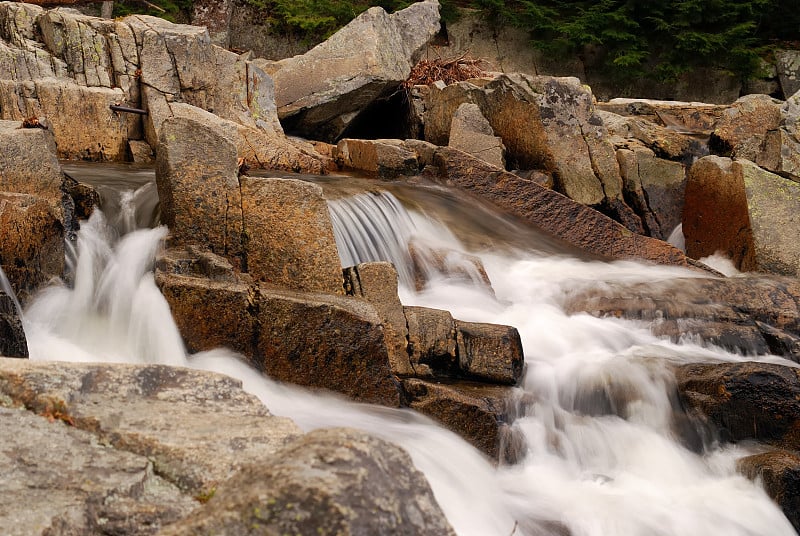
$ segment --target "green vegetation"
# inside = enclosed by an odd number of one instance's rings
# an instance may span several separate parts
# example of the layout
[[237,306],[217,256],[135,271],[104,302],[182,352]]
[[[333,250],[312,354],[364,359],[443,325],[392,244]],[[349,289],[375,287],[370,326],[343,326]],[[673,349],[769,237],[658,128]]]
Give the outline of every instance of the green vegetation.
[[[668,81],[695,67],[712,67],[724,69],[746,78],[758,74],[759,58],[768,54],[771,47],[800,36],[800,11],[793,0],[441,0],[443,20],[450,21],[456,18],[457,7],[473,7],[499,27],[514,26],[530,31],[532,46],[554,54],[592,56],[599,67],[620,78],[649,77]],[[323,40],[369,7],[380,6],[390,12],[409,6],[413,0],[243,0],[257,9],[261,22],[267,23],[277,33],[314,43]],[[145,12],[172,20],[185,20],[194,0],[126,0],[115,3],[115,16],[134,12]],[[153,4],[165,10],[164,14],[152,9]]]
[[673,79],[685,71],[699,66],[721,68],[745,77],[757,74],[760,56],[767,53],[770,46],[781,40],[796,39],[800,31],[800,12],[795,5],[795,0],[610,0],[588,1],[538,0],[474,0],[474,4],[499,26],[510,25],[531,31],[532,45],[552,53],[584,55],[588,52],[599,54],[601,65],[611,73],[621,77],[647,76],[664,80]]

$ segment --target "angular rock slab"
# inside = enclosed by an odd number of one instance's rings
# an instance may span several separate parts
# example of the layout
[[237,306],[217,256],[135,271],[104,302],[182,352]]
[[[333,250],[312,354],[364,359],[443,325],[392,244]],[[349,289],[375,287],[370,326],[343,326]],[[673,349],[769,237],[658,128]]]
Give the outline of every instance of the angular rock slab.
[[731,258],[738,269],[746,271],[756,270],[771,273],[795,276],[800,275],[800,243],[796,240],[800,229],[800,184],[766,171],[749,161],[710,156],[697,161],[690,170],[686,190],[686,203],[684,209],[683,228],[688,256],[696,258],[711,255],[719,251]]
[[613,259],[638,259],[657,263],[684,266],[689,264],[686,257],[681,251],[662,241],[633,233],[621,224],[593,209],[577,202],[568,197],[490,165],[463,152],[444,147],[437,150],[435,158],[439,172],[439,178],[447,184],[472,193],[571,245],[591,254]]
[[422,49],[439,29],[439,3],[435,0],[425,0],[390,15],[381,8],[368,9],[328,39],[304,54],[281,60],[273,74],[278,112],[285,129],[292,134],[328,142],[336,142],[359,113],[376,99],[393,92],[408,76]]
[[315,534],[324,535],[389,534],[405,536],[454,536],[454,532],[441,511],[424,476],[414,468],[410,457],[400,448],[362,432],[348,429],[315,430],[287,446],[260,465],[251,467],[219,487],[207,505],[188,518],[161,532],[161,536],[239,534]]
[[187,494],[194,495],[206,492],[235,473],[243,465],[256,462],[300,435],[299,428],[289,419],[272,416],[258,399],[242,390],[240,381],[219,374],[161,365],[116,365],[69,363],[48,363],[2,359],[0,363],[0,392],[10,403],[90,432],[98,442],[151,459],[154,471]]
[[552,174],[557,190],[580,203],[605,210],[633,231],[641,231],[641,221],[625,203],[622,194],[622,181],[608,132],[594,106],[591,91],[577,79],[515,74],[501,75],[491,81],[459,82],[439,90],[432,88],[427,98],[425,121],[425,139],[439,145],[448,145],[452,122],[458,108],[465,103],[475,103],[506,147],[506,159],[516,168],[542,170]]
[[243,222],[241,197],[238,179],[237,154],[236,147],[223,125],[202,123],[189,119],[178,117],[165,120],[161,126],[159,146],[157,152],[156,179],[161,205],[162,221],[169,227],[174,244],[198,244],[208,248],[214,253],[227,257],[234,263],[241,264],[243,255]]
[[256,280],[299,291],[344,294],[342,272],[329,211],[320,186],[306,181],[291,179],[245,177],[240,178],[242,207],[247,255],[247,270]]
[[514,462],[518,454],[519,441],[511,434],[510,423],[514,418],[513,406],[514,392],[513,388],[470,383],[468,382],[435,383],[413,378],[403,379],[403,386],[411,408],[434,419],[450,430],[456,433],[493,460]]

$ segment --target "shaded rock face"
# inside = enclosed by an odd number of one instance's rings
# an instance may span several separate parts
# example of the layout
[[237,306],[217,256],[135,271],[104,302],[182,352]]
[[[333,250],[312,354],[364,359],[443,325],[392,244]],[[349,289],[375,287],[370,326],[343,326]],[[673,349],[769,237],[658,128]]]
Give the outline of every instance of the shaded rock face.
[[4,470],[0,477],[3,486],[16,500],[0,504],[0,522],[8,534],[153,534],[166,525],[185,516],[200,505],[194,497],[208,494],[244,466],[260,462],[301,433],[290,420],[272,416],[254,396],[242,392],[240,382],[212,373],[155,365],[143,366],[64,363],[41,363],[0,358],[0,417],[4,432],[0,438],[0,456]]
[[275,97],[279,115],[286,130],[292,134],[329,142],[336,142],[365,107],[377,99],[395,91],[408,76],[422,49],[439,29],[438,0],[426,0],[390,15],[381,8],[370,8],[328,39],[304,54],[277,62],[273,76],[276,90]]
[[22,358],[28,358],[28,353],[27,342],[17,308],[12,297],[1,291],[0,292],[0,356]]
[[[83,15],[67,9],[44,10],[39,7],[7,2],[0,4],[0,18],[5,22],[0,29],[0,55],[6,59],[0,62],[0,116],[5,119],[21,120],[34,116],[46,120],[55,136],[59,157],[99,160],[129,160],[129,142],[145,140],[153,147],[157,146],[159,126],[165,119],[186,113],[177,104],[215,115],[234,124],[237,131],[235,142],[242,158],[252,165],[317,172],[325,169],[322,160],[306,147],[286,139],[277,118],[271,78],[245,58],[213,45],[205,28],[173,24],[157,17],[133,16],[120,20],[108,20]],[[145,117],[111,110],[110,104],[121,104],[149,111]]]
[[800,445],[800,437],[797,432],[800,413],[797,398],[800,394],[800,381],[796,369],[774,364],[745,362],[743,363],[695,364],[678,366],[676,373],[681,401],[689,414],[709,423],[721,440],[732,441],[754,439],[786,448],[795,449]]
[[606,258],[622,259],[631,258],[647,260],[658,263],[685,266],[689,264],[682,252],[665,242],[633,233],[621,224],[596,211],[565,196],[495,167],[462,152],[444,147],[437,150],[435,159],[438,168],[439,178],[447,184],[475,194],[546,232],[586,252]]
[[697,258],[721,251],[729,257],[740,270],[754,270],[787,275],[800,275],[800,253],[797,248],[796,232],[798,228],[797,215],[800,208],[800,187],[797,183],[765,171],[749,161],[710,156],[699,160],[690,169],[687,185],[683,221],[683,227],[688,255]]
[[443,515],[426,480],[413,466],[410,457],[398,447],[359,431],[344,429],[315,430],[287,446],[260,465],[252,467],[220,486],[208,504],[193,515],[161,532],[165,536],[170,535],[299,534],[339,535],[344,534],[454,535],[454,531]]
[[779,81],[784,95],[788,96],[797,93],[800,89],[800,53],[795,50],[777,50],[775,55]]
[[800,456],[793,451],[773,451],[746,457],[738,461],[737,466],[740,472],[754,480],[759,480],[768,494],[781,508],[796,530],[800,531]]
[[569,313],[584,312],[598,316],[612,316],[649,321],[651,330],[657,335],[677,340],[683,337],[693,338],[743,354],[776,354],[795,361],[800,360],[800,288],[796,279],[765,276],[710,279],[685,279],[669,282],[629,285],[608,285],[602,292],[575,290],[564,305]]
[[623,180],[625,198],[641,218],[648,235],[665,241],[674,229],[682,222],[682,218],[686,181],[686,171],[683,165],[679,163],[657,158],[651,149],[641,147],[633,147],[629,149],[618,149],[617,155]]
[[509,165],[521,169],[536,169],[548,172],[553,176],[556,189],[579,203],[600,208],[635,232],[642,232],[641,221],[625,203],[622,194],[622,181],[612,145],[602,120],[595,111],[590,90],[580,84],[579,79],[529,76],[518,74],[502,75],[480,86],[467,82],[453,84],[440,90],[431,89],[427,98],[425,121],[425,139],[438,145],[447,145],[453,116],[460,105],[466,103],[476,104],[496,135],[503,140]]

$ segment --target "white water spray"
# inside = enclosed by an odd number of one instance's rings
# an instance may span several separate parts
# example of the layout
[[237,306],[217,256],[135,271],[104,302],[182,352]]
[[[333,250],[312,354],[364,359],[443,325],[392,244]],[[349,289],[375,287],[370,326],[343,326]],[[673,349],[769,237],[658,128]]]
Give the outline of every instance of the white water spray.
[[359,427],[402,445],[427,477],[450,522],[460,535],[571,534],[575,536],[630,535],[795,535],[789,522],[759,487],[735,472],[735,459],[748,453],[741,446],[718,449],[699,455],[680,445],[672,428],[672,378],[664,363],[722,359],[730,360],[742,358],[700,346],[678,345],[653,337],[644,324],[563,313],[562,303],[569,291],[610,281],[649,281],[690,276],[690,272],[672,268],[657,268],[631,263],[596,263],[517,252],[511,255],[481,255],[498,298],[458,282],[440,280],[419,294],[406,287],[403,302],[450,309],[460,319],[516,325],[522,335],[528,369],[523,388],[531,401],[514,425],[525,436],[528,451],[519,465],[494,467],[461,439],[412,412],[360,405],[276,384],[264,378],[223,350],[186,357],[166,303],[155,288],[151,268],[155,252],[166,231],[162,228],[134,231],[113,245],[114,233],[99,213],[80,230],[75,288],[51,287],[42,292],[27,310],[31,359],[74,359],[182,364],[225,373],[240,378],[248,390],[259,396],[273,413],[289,416],[305,429],[338,425]]

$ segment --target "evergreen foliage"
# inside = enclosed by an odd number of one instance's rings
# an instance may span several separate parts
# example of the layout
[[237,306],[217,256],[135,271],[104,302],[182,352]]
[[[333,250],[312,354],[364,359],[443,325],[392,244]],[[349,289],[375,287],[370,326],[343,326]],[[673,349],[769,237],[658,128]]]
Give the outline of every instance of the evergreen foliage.
[[793,5],[796,0],[602,0],[598,1],[540,0],[474,0],[473,4],[498,26],[511,25],[529,30],[533,46],[554,53],[583,55],[589,49],[603,54],[603,66],[620,77],[639,77],[645,75],[664,80],[673,79],[685,71],[698,66],[721,68],[745,77],[757,74],[760,54],[764,54],[768,46],[780,40],[795,39],[800,35],[800,11]]

